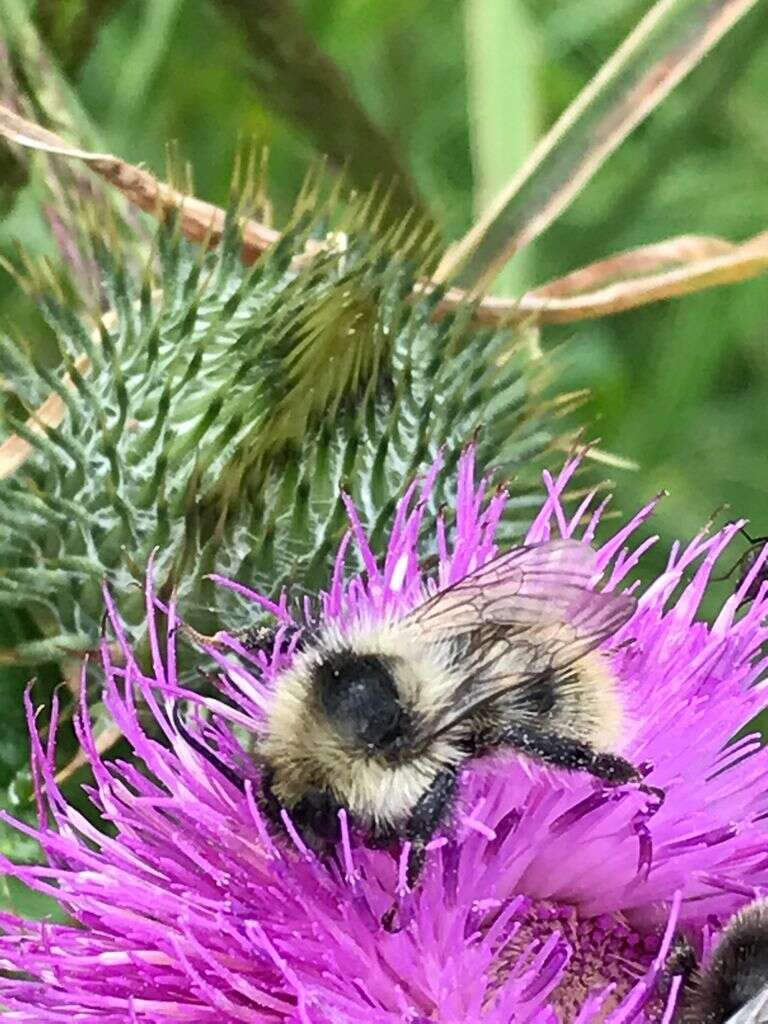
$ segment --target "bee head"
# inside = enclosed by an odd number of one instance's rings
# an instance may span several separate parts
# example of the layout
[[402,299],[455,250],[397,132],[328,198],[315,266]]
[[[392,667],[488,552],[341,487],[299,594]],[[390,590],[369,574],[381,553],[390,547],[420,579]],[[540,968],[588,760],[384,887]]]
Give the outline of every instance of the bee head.
[[374,655],[363,655],[348,651],[330,652],[314,669],[314,685],[318,702],[330,725],[345,742],[373,751],[393,752],[402,747],[408,732],[409,721],[407,712],[402,704],[389,659]]

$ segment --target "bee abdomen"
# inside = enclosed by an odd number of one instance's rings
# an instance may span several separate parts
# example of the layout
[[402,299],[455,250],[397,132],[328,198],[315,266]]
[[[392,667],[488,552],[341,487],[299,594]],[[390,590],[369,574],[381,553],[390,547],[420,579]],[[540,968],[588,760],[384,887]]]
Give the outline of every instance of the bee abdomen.
[[545,716],[553,712],[560,702],[558,692],[558,687],[564,684],[564,680],[556,679],[554,672],[550,672],[533,682],[523,684],[515,694],[515,703],[519,705],[521,709],[530,714],[538,716]]

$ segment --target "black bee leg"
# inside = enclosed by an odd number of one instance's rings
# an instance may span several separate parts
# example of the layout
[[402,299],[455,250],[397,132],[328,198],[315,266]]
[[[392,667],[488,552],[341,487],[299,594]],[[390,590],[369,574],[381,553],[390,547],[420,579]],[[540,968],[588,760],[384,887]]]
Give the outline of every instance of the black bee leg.
[[481,727],[472,738],[471,750],[472,756],[481,756],[506,747],[532,758],[570,771],[584,771],[613,785],[642,781],[642,775],[635,766],[621,756],[597,751],[587,743],[523,724],[508,723],[498,726]]
[[[641,782],[638,786],[639,790],[651,798],[648,810],[649,810],[649,817],[658,812],[663,805],[666,799],[666,792],[663,788]],[[653,764],[650,762],[642,762],[636,766],[639,775],[643,780],[653,769]]]
[[381,916],[381,924],[384,930],[391,934],[395,934],[402,929],[396,923],[399,910],[399,901],[396,899],[386,912]]
[[[261,625],[244,629],[233,634],[235,638],[252,653],[260,652],[271,654],[274,647],[278,629],[274,627]],[[296,625],[290,625],[287,638],[290,640],[297,633],[302,633],[294,646],[295,653],[300,653],[306,644],[306,628]]]
[[663,978],[668,982],[676,976],[681,976],[684,987],[689,984],[699,968],[699,961],[695,950],[687,938],[680,935],[673,943],[664,966]]
[[177,731],[185,742],[237,788],[242,792],[245,792],[245,780],[240,776],[229,766],[219,759],[216,755],[189,732],[181,717],[179,701],[175,701],[172,707],[172,720]]
[[444,820],[455,795],[457,783],[457,774],[455,768],[445,768],[436,775],[429,787],[418,800],[407,824],[405,834],[411,845],[408,861],[406,882],[409,888],[414,888],[424,864],[426,847],[436,830]]
[[656,814],[664,802],[665,794],[662,789],[645,784],[643,780],[650,769],[649,765],[636,766],[621,756],[595,750],[590,744],[522,724],[507,724],[498,726],[481,727],[473,737],[472,752],[475,757],[506,746],[532,758],[567,770],[585,772],[613,786],[635,783],[640,791],[649,797],[648,805],[634,815],[632,826],[638,839],[638,872],[646,876],[651,869],[653,849],[651,833],[647,825],[648,820]]
[[275,628],[267,626],[256,626],[254,627],[249,627],[239,630],[232,634],[242,645],[250,651],[268,653],[272,650],[277,632]]
[[658,982],[658,994],[665,1002],[670,994],[675,978],[679,977],[681,981],[676,1001],[676,1009],[674,1020],[680,1024],[686,1021],[693,1024],[701,1019],[699,1014],[694,1014],[694,1018],[689,1017],[690,997],[695,989],[699,971],[699,959],[692,945],[684,936],[679,936],[674,942],[668,955]]
[[[446,768],[439,772],[417,802],[406,825],[405,836],[411,844],[409,850],[406,868],[406,883],[409,889],[414,888],[423,868],[426,856],[426,848],[435,831],[443,821],[453,801],[457,784],[457,774],[455,768]],[[387,931],[396,931],[395,922],[399,906],[397,899],[382,918],[382,924]]]

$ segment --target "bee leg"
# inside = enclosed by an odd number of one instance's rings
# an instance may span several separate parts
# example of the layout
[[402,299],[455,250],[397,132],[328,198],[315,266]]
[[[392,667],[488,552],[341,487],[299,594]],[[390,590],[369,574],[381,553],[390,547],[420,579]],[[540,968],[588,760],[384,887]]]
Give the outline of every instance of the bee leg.
[[665,974],[672,976],[682,976],[684,983],[688,982],[699,968],[698,958],[695,950],[687,938],[680,935],[674,942],[668,955],[665,967]]
[[[270,656],[274,648],[276,638],[279,630],[273,626],[261,626],[249,627],[232,634],[240,643],[252,653],[260,652]],[[293,646],[294,653],[300,653],[306,646],[308,637],[306,627],[295,624],[291,624],[288,628],[285,638],[289,642],[299,634]]]
[[642,775],[635,766],[621,756],[597,751],[587,743],[534,727],[517,723],[507,723],[496,726],[483,726],[476,731],[470,742],[471,756],[482,756],[506,747],[539,761],[571,771],[584,771],[613,785],[642,781]]
[[204,643],[217,647],[225,646],[222,639],[223,635],[227,634],[247,649],[254,652],[266,652],[271,651],[277,631],[275,628],[266,626],[246,627],[242,629],[230,631],[225,629],[221,630],[209,636],[200,633],[188,626],[183,626],[185,632],[193,639],[200,643]]
[[[639,791],[647,795],[650,799],[648,810],[648,816],[651,817],[662,807],[666,799],[666,792],[662,787],[651,785],[641,781],[638,785]],[[644,762],[636,766],[639,775],[643,780],[653,769],[653,764],[650,762]]]
[[652,866],[653,848],[652,837],[647,823],[658,811],[664,802],[665,790],[645,784],[643,780],[650,770],[650,765],[636,766],[619,755],[597,751],[588,743],[518,723],[480,727],[472,738],[473,756],[478,756],[506,746],[532,758],[570,771],[584,771],[612,786],[635,783],[641,792],[649,797],[648,805],[634,815],[632,825],[638,840],[638,872],[646,878]]
[[713,1015],[712,1011],[707,1012],[702,1002],[702,983],[703,979],[700,960],[694,948],[685,936],[679,935],[673,942],[657,984],[658,994],[665,1002],[669,999],[675,980],[680,979],[675,1005],[675,1012],[673,1018],[675,1024],[715,1024],[716,1021],[725,1020],[725,1016]]
[[267,626],[255,626],[236,631],[233,635],[242,645],[250,651],[268,653],[272,651],[277,632],[275,628]]
[[414,807],[406,827],[405,835],[411,843],[408,859],[406,878],[407,885],[411,889],[415,886],[424,864],[426,853],[426,847],[436,830],[444,820],[453,800],[457,785],[457,773],[455,768],[445,768],[437,774],[430,785],[421,796]]
[[[405,829],[405,836],[410,843],[406,868],[406,884],[409,890],[414,888],[422,871],[426,857],[426,848],[433,834],[443,821],[453,801],[457,785],[457,773],[455,768],[445,768],[437,774],[430,785],[421,796],[414,807]],[[383,927],[390,932],[399,930],[395,925],[399,909],[399,901],[397,898],[381,919]]]
[[186,744],[200,755],[241,792],[245,792],[245,780],[219,758],[207,747],[189,732],[181,716],[179,701],[175,701],[172,706],[172,718],[173,724],[179,734]]
[[399,910],[399,901],[396,899],[386,912],[381,916],[381,924],[384,930],[391,934],[395,934],[402,929],[398,926],[397,921]]

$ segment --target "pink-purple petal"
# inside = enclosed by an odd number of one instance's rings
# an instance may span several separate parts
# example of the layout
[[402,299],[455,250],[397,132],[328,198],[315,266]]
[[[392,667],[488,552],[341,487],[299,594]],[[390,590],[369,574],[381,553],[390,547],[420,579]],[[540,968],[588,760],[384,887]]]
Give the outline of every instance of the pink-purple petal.
[[[0,913],[0,1002],[9,1021],[110,1024],[214,1024],[296,1022],[304,1024],[599,1024],[670,1024],[676,992],[657,989],[675,926],[682,925],[705,953],[716,939],[717,926],[768,884],[768,753],[754,735],[730,742],[766,704],[761,647],[768,638],[766,587],[745,607],[768,551],[761,554],[711,626],[700,618],[701,601],[740,523],[673,547],[665,572],[642,591],[632,576],[654,538],[638,535],[657,504],[655,498],[598,549],[594,568],[598,588],[636,593],[638,608],[606,646],[622,684],[628,722],[622,754],[648,769],[646,784],[665,790],[663,803],[635,785],[607,788],[589,777],[564,774],[514,757],[468,767],[452,829],[429,846],[426,872],[415,893],[406,891],[403,855],[365,848],[342,813],[338,864],[321,865],[300,840],[273,837],[258,807],[258,774],[231,725],[258,733],[277,675],[292,658],[296,639],[286,594],[272,602],[239,583],[214,577],[282,622],[273,651],[253,655],[234,637],[205,650],[217,663],[222,699],[194,695],[178,680],[175,654],[177,610],[170,602],[168,635],[160,635],[150,566],[147,587],[147,621],[152,671],[140,668],[109,593],[104,599],[120,657],[103,643],[104,704],[134,751],[135,765],[100,756],[84,701],[76,712],[75,729],[94,774],[89,799],[115,831],[108,836],[66,802],[55,778],[55,723],[45,744],[38,737],[34,704],[26,700],[41,823],[36,829],[2,816],[42,845],[46,865],[1,864],[4,870],[40,892],[56,895],[75,923],[28,922]],[[476,480],[473,450],[460,459],[452,525],[439,518],[432,547],[440,558],[436,574],[422,575],[425,514],[441,471],[440,461],[410,487],[395,513],[386,555],[377,560],[350,501],[350,526],[318,606],[324,619],[397,615],[493,558],[507,494]],[[545,476],[546,500],[526,536],[532,544],[560,535],[592,542],[603,508],[591,493],[570,513],[562,496],[579,463],[572,458],[556,477]],[[575,1004],[569,993],[585,963],[601,964],[603,944],[612,942],[623,964],[632,950],[633,973],[612,977],[606,966]],[[186,728],[244,782],[238,787],[189,744],[173,722],[171,706],[186,700]],[[401,931],[390,935],[380,923],[399,891]],[[365,576],[346,576],[351,544],[365,567]],[[156,721],[152,736],[144,726],[147,710]]]

